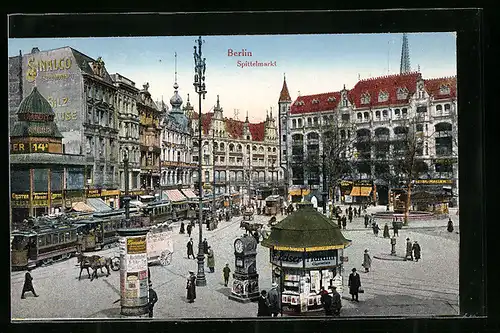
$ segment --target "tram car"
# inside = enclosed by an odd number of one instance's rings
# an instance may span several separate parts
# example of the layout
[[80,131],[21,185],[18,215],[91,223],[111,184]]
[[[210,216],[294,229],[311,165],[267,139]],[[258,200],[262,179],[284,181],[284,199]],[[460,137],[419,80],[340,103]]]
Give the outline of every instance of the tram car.
[[172,205],[169,201],[165,200],[160,200],[162,201],[148,203],[147,205],[141,208],[143,215],[148,218],[149,225],[153,225],[172,221],[173,213]]
[[172,207],[172,221],[177,222],[175,221],[183,220],[188,218],[188,212],[190,208],[188,201],[183,201],[179,202],[173,202],[171,203]]
[[37,226],[28,230],[16,230],[11,233],[11,261],[13,270],[19,270],[36,267],[42,264],[48,264],[55,261],[69,258],[77,252],[77,225],[62,225],[58,226],[50,225],[41,226]]
[[275,215],[279,213],[283,204],[283,200],[281,196],[277,195],[269,195],[265,200],[265,209],[264,214],[267,215]]

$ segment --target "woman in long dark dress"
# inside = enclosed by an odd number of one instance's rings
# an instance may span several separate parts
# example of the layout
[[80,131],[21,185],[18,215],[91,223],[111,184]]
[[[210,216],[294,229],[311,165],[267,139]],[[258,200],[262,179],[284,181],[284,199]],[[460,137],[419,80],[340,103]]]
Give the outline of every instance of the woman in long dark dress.
[[269,305],[267,299],[267,293],[264,289],[263,291],[262,289],[261,294],[258,300],[258,311],[257,316],[271,316],[271,311],[270,313]]
[[186,285],[187,293],[187,298],[189,303],[193,303],[196,298],[196,276],[195,276],[193,271],[190,271],[189,274],[190,274],[187,279],[187,287]]

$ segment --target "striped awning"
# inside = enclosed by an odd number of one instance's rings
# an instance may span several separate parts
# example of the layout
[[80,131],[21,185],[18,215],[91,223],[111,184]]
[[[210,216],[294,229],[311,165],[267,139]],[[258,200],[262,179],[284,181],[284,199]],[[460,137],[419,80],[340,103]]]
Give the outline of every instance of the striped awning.
[[185,201],[186,199],[186,198],[179,190],[175,189],[173,190],[167,190],[163,192],[168,198],[170,201],[174,202]]
[[354,186],[351,191],[350,196],[369,196],[372,190],[372,188],[370,187],[366,187]]
[[289,194],[292,196],[304,196],[309,195],[311,191],[309,189],[305,189],[295,188],[296,189],[291,189],[289,190]]
[[184,195],[189,199],[197,198],[197,195],[190,189],[183,189],[181,190]]

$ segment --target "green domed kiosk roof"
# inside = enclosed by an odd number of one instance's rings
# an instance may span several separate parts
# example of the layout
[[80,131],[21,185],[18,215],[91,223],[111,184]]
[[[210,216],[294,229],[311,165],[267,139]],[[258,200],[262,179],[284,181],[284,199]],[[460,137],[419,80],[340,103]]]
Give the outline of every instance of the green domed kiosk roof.
[[24,113],[35,114],[40,114],[55,115],[54,111],[49,103],[40,93],[35,86],[32,91],[21,103],[18,109],[17,114],[19,115]]
[[261,245],[279,250],[298,251],[319,251],[344,248],[352,242],[345,238],[338,227],[338,225],[320,213],[309,204],[302,203],[297,210],[273,227],[271,232],[268,238],[262,241]]

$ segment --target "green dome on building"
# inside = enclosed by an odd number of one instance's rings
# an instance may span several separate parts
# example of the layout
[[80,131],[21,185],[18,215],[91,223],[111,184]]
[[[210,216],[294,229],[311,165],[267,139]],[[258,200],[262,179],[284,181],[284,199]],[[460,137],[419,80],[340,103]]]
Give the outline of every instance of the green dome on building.
[[63,137],[54,121],[55,114],[50,104],[40,93],[36,87],[34,87],[31,93],[21,102],[17,112],[18,120],[14,125],[11,133],[11,137],[40,137],[63,138]]
[[280,250],[297,251],[317,251],[335,249],[342,249],[351,244],[351,241],[345,238],[338,227],[338,225],[320,213],[310,205],[304,204],[300,204],[298,210],[289,215],[283,220],[273,227],[271,232],[268,238],[262,241],[263,246]]

